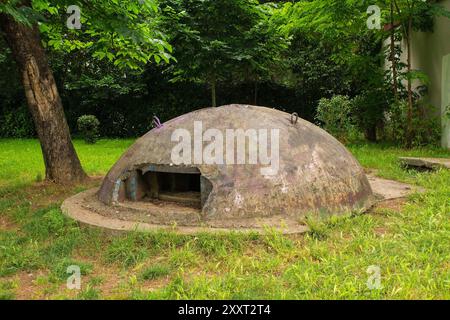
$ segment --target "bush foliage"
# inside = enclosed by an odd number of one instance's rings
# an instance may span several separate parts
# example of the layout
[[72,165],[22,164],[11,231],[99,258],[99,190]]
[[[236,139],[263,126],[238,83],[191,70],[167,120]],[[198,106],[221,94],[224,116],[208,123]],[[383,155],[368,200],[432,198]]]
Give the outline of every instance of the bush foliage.
[[93,144],[98,140],[99,136],[99,129],[100,123],[98,119],[93,115],[84,115],[80,117],[79,117],[77,121],[78,130],[87,144]]
[[347,96],[336,95],[330,99],[323,98],[319,101],[316,118],[328,132],[341,141],[346,141],[349,137],[351,133],[355,131],[355,128],[352,114],[353,110],[353,105],[351,99]]
[[[414,146],[434,143],[440,127],[431,115],[430,108],[419,108],[419,94],[414,95],[414,112],[412,121],[404,112],[412,107],[401,102],[407,98],[405,79],[413,79],[427,85],[426,76],[417,70],[407,70],[405,63],[396,57],[397,79],[392,79],[393,72],[384,68],[392,53],[399,58],[403,54],[401,27],[393,31],[396,44],[393,51],[385,45],[388,33],[367,28],[367,6],[364,2],[319,0],[315,1],[280,2],[236,0],[160,0],[151,11],[132,0],[123,12],[117,5],[100,1],[94,6],[107,7],[128,14],[135,9],[152,24],[142,29],[153,40],[143,46],[118,47],[123,33],[111,33],[120,37],[112,40],[101,31],[101,26],[89,25],[88,29],[68,34],[52,27],[60,25],[57,5],[47,12],[48,20],[41,25],[41,35],[63,104],[66,117],[71,131],[87,137],[87,142],[92,143],[99,137],[137,137],[150,130],[153,116],[158,116],[163,122],[185,113],[212,105],[213,94],[218,106],[233,103],[252,104],[275,108],[291,113],[295,112],[308,121],[316,120],[339,139],[345,141],[364,136],[368,141],[389,140],[402,144],[411,137],[406,135],[404,121],[409,124]],[[27,108],[21,78],[7,44],[0,38],[0,98],[0,137],[30,137],[35,135],[33,123]],[[401,24],[412,13],[414,30],[429,31],[433,15],[442,14],[431,2],[418,2],[415,12],[409,12],[404,1],[398,1],[399,7],[404,14],[396,16]],[[96,128],[78,128],[78,118],[83,115],[94,115],[103,126]],[[100,40],[94,44],[90,32],[97,28]],[[128,22],[132,25],[138,20],[133,13]],[[384,10],[389,9],[380,2]]]

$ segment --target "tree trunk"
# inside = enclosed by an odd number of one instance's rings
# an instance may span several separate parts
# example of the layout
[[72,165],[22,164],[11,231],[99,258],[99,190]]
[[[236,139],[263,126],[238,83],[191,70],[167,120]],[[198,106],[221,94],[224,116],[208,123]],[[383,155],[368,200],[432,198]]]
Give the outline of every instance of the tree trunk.
[[211,82],[211,95],[212,103],[212,107],[216,107],[217,106],[216,101],[216,82],[214,78]]
[[368,141],[373,142],[377,142],[377,126],[375,125],[371,125],[365,129],[365,137]]
[[254,83],[254,105],[259,105],[257,104],[258,96],[258,83],[256,80]]
[[407,41],[407,64],[408,76],[407,83],[408,99],[407,122],[407,139],[406,144],[409,149],[412,145],[412,134],[413,130],[412,126],[413,108],[413,94],[412,90],[411,69],[412,69],[411,62],[411,43],[412,21],[412,17],[410,17],[408,23],[408,29],[406,37]]
[[398,90],[397,79],[397,72],[395,56],[395,37],[394,16],[394,7],[393,0],[391,0],[390,17],[391,26],[390,45],[390,50],[392,67],[393,85],[393,93],[395,101],[397,101],[397,94]]
[[86,176],[82,168],[71,140],[69,129],[64,113],[61,101],[52,72],[47,61],[46,54],[41,42],[37,25],[30,27],[17,22],[10,15],[0,14],[0,27],[9,46],[19,69],[29,109],[32,115],[40,143],[46,169],[46,179],[59,183],[69,183],[83,180]]

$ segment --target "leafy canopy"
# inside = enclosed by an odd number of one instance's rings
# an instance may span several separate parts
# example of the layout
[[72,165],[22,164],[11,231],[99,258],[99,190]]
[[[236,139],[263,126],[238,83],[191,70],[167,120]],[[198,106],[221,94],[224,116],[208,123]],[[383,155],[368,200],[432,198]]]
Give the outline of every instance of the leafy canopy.
[[[37,23],[47,45],[55,50],[69,52],[82,49],[100,60],[106,59],[118,66],[134,69],[139,69],[151,59],[158,63],[162,60],[169,62],[172,58],[171,54],[172,48],[166,40],[166,36],[160,31],[160,13],[156,0],[38,0],[1,0],[0,5],[0,13],[8,14],[21,23],[31,26]],[[81,17],[81,29],[69,29],[66,24],[66,20],[70,15],[66,11],[71,4],[80,7]]]
[[283,50],[287,47],[287,41],[271,23],[270,19],[273,9],[271,4],[262,5],[256,0],[161,0],[161,7],[163,11],[165,29],[170,30],[170,42],[175,44],[175,55],[178,62],[174,67],[175,80],[184,79],[212,82],[233,78],[237,79],[263,77],[267,74],[270,65],[274,65]]

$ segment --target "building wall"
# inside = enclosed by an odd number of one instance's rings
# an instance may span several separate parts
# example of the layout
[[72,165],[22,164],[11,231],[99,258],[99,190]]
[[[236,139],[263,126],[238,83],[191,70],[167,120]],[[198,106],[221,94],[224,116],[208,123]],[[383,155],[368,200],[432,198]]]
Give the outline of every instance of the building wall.
[[442,86],[443,84],[441,105],[442,105],[441,111],[443,115],[442,118],[443,131],[442,142],[442,146],[446,148],[450,149],[450,89],[450,53],[443,58],[443,67]]
[[[415,32],[412,37],[411,46],[412,68],[421,70],[426,73],[429,78],[429,91],[428,102],[439,110],[442,117],[442,124],[443,128],[442,137],[442,146],[450,149],[450,120],[443,117],[446,106],[450,103],[450,19],[444,17],[440,17],[436,19],[433,33]],[[450,11],[450,0],[439,1],[439,4]],[[403,52],[403,58],[406,62],[406,48]]]

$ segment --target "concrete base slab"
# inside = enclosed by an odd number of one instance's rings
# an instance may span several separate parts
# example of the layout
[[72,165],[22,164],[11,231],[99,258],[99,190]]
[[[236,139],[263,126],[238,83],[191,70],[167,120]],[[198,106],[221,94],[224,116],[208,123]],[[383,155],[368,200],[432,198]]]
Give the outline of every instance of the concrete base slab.
[[[160,223],[156,224],[143,221],[137,221],[146,204],[138,202],[108,206],[97,200],[97,187],[80,193],[65,200],[61,207],[64,214],[84,225],[103,228],[114,232],[137,231],[150,231],[161,230],[172,231],[183,234],[193,234],[201,232],[228,232],[232,231],[264,233],[270,228],[286,234],[298,234],[308,231],[308,227],[299,221],[292,219],[287,219],[278,217],[254,218],[250,220],[236,223],[231,222],[224,227],[219,227],[197,224],[199,225],[181,226]],[[421,192],[423,189],[395,181],[380,178],[372,176],[368,176],[370,184],[375,195],[379,202],[404,197],[414,192]],[[195,214],[194,209],[185,208],[184,214]]]
[[[109,230],[118,232],[125,231],[154,231],[159,230],[172,231],[183,234],[193,234],[203,232],[229,232],[231,231],[265,233],[266,227],[275,225],[273,219],[260,219],[260,228],[240,228],[235,226],[232,228],[220,228],[208,226],[179,226],[173,225],[155,224],[137,221],[127,220],[106,216],[99,213],[94,209],[86,206],[85,200],[94,198],[99,188],[93,188],[65,200],[62,205],[61,209],[65,215],[85,225],[104,228]],[[307,227],[298,223],[292,224],[292,221],[286,223],[286,227],[280,226],[274,228],[285,234],[295,234],[307,231]],[[278,221],[277,225],[283,224],[283,221]],[[115,207],[110,207],[114,214]],[[100,201],[94,205],[100,205]]]
[[409,167],[413,167],[426,169],[435,170],[441,168],[445,168],[450,169],[450,159],[444,158],[432,158],[410,157],[401,157],[399,159],[402,164]]
[[376,197],[382,201],[385,200],[390,200],[405,197],[409,195],[416,192],[422,192],[425,190],[417,186],[414,186],[396,181],[390,180],[368,175],[368,179],[374,193]]

